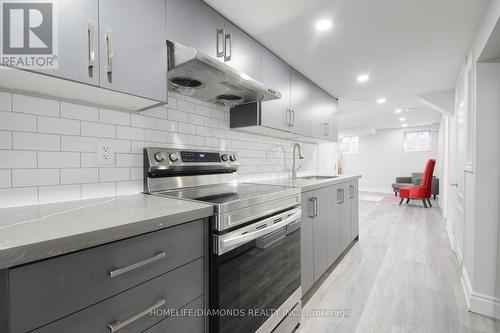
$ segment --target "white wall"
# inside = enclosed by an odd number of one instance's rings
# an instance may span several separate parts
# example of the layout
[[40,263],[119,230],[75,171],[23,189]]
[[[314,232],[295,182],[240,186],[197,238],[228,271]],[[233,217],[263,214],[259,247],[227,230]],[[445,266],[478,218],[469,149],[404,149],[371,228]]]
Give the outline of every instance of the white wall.
[[[238,152],[241,165],[240,174],[242,180],[290,176],[293,142],[229,130],[229,109],[178,95],[171,94],[168,105],[139,113],[111,111],[51,100],[0,92],[0,207],[6,207],[108,196],[141,192],[143,184],[143,148],[147,146],[158,146],[229,150]],[[112,140],[116,154],[115,162],[109,166],[100,166],[95,162],[98,139]],[[298,161],[302,167],[301,173],[317,173],[317,145],[301,143],[305,159]]]
[[[361,174],[360,185],[361,190],[388,193],[392,193],[392,189],[391,185],[397,176],[411,176],[411,172],[423,172],[428,159],[432,158],[437,159],[438,151],[439,132],[433,127],[421,128],[418,129],[432,129],[432,149],[428,152],[403,152],[403,132],[414,129],[409,128],[405,129],[398,129],[378,130],[375,135],[361,136],[359,144],[359,153],[343,153],[344,171],[345,174]],[[434,175],[439,175],[439,165],[437,165]]]

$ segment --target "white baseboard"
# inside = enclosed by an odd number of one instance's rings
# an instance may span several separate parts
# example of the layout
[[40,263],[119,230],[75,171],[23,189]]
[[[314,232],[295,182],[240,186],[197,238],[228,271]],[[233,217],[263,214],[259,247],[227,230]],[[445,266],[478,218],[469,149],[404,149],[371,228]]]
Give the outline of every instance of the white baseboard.
[[369,192],[386,194],[390,194],[394,195],[394,192],[390,189],[386,188],[370,187],[366,187],[360,186],[360,191],[365,192]]
[[491,317],[496,319],[500,319],[500,299],[491,296],[476,292],[473,289],[470,281],[468,272],[463,264],[463,257],[460,248],[456,246],[453,234],[449,223],[447,219],[446,223],[446,227],[450,244],[456,255],[457,263],[461,270],[461,283],[465,298],[467,309],[472,312]]

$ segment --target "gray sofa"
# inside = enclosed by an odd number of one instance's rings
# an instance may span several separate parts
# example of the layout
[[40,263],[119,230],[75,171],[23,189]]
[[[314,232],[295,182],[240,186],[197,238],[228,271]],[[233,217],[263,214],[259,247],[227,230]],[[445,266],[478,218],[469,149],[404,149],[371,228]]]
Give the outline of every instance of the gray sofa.
[[[396,177],[396,181],[392,185],[393,190],[396,196],[398,196],[399,190],[400,188],[405,187],[420,185],[422,181],[423,173],[421,172],[414,172],[411,177]],[[432,194],[435,200],[439,192],[439,179],[433,176],[432,183]]]

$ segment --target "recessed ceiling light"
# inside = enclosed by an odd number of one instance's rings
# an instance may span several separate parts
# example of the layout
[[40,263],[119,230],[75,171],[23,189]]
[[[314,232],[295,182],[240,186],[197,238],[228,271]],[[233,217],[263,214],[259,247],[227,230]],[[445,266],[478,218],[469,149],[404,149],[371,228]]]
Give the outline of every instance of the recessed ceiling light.
[[321,20],[317,21],[316,25],[316,29],[319,31],[324,31],[329,30],[332,26],[332,22],[331,20],[323,19],[325,20]]
[[405,121],[405,119],[406,118],[402,117],[398,119],[401,121]]
[[371,77],[367,74],[362,74],[358,76],[357,79],[358,82],[361,83],[367,82],[370,78]]
[[399,108],[395,110],[395,113],[398,114],[402,112],[402,109]]
[[380,98],[378,99],[377,100],[378,105],[379,104],[383,104],[386,103],[386,98]]
[[403,124],[402,127],[406,128],[408,125],[407,124]]

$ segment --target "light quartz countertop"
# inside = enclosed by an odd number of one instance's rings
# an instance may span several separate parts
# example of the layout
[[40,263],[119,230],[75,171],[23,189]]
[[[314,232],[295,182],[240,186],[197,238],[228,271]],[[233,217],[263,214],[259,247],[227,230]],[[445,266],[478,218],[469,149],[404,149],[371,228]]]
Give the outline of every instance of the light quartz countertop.
[[8,208],[0,209],[0,269],[11,267],[103,244],[207,217],[213,215],[213,205],[143,194],[131,195],[49,204]]
[[291,178],[282,178],[268,179],[260,180],[259,183],[275,185],[291,186],[293,187],[300,188],[302,192],[307,192],[319,188],[337,184],[352,180],[361,178],[361,175],[342,175],[340,176],[330,176],[333,178],[317,179],[313,180],[309,179],[302,179],[299,177],[295,180]]

